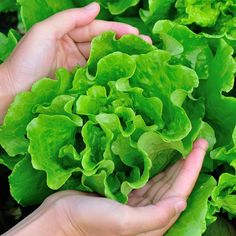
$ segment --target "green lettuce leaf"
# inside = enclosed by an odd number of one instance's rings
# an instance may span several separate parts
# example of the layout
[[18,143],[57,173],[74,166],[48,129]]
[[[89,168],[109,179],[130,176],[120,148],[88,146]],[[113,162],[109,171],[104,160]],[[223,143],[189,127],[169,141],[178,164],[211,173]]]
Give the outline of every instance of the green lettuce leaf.
[[117,15],[121,13],[122,13],[129,8],[138,4],[140,0],[108,0],[99,0],[100,3],[106,8],[108,8],[112,15]]
[[[137,67],[136,72],[131,79],[131,85],[135,86],[139,85],[143,90],[143,95],[146,97],[157,97],[163,102],[163,118],[165,125],[161,133],[161,135],[165,141],[177,141],[187,136],[191,129],[191,123],[184,110],[181,106],[187,95],[193,91],[193,88],[198,86],[198,78],[194,71],[180,65],[169,65],[170,55],[166,52],[157,50],[147,54],[138,56],[136,57]],[[148,70],[142,70],[144,65]],[[147,78],[155,78],[151,80]],[[183,78],[186,76],[187,80]]]
[[[73,8],[82,7],[94,1],[90,0],[75,1],[71,0],[63,0],[59,1],[49,0],[44,0],[40,1],[34,0],[29,1],[25,0],[16,0],[21,7],[21,15],[24,26],[28,30],[36,23],[41,21],[49,17],[58,12],[68,9]],[[98,16],[99,19],[111,20],[114,17],[111,15],[116,15],[120,14],[124,12],[128,9],[138,4],[140,0],[117,0],[113,1],[97,0],[97,1],[101,6],[101,10]]]
[[[201,82],[197,93],[205,98],[206,106],[206,118],[209,124],[214,128],[217,139],[217,146],[223,146],[232,143],[232,134],[235,127],[236,121],[236,98],[229,96],[223,96],[226,94],[232,89],[234,85],[236,68],[236,63],[233,57],[232,58],[233,51],[232,47],[227,44],[223,39],[219,39],[210,41],[210,46],[215,52],[213,57],[211,61],[209,61],[209,74],[208,79]],[[214,68],[222,68],[218,70]],[[216,106],[212,104],[218,104]]]
[[14,48],[15,48],[20,37],[19,36],[17,32],[13,30],[10,30],[7,36],[2,33],[0,33],[0,62],[1,62],[5,61],[12,52]]
[[133,26],[139,29],[139,31],[141,34],[148,35],[153,38],[155,38],[155,42],[156,40],[156,39],[154,35],[152,33],[149,27],[147,27],[147,25],[138,17],[126,17],[118,16],[114,18],[114,20],[120,22],[128,24]]
[[203,27],[209,27],[214,26],[220,13],[220,7],[221,3],[219,1],[213,0],[177,0],[175,6],[177,9],[178,15],[177,20],[182,24],[186,24],[184,25],[195,23]]
[[228,212],[235,216],[236,214],[236,197],[235,193],[236,189],[236,175],[232,175],[227,173],[223,173],[220,177],[218,183],[218,185],[214,191],[212,195],[213,200],[217,205],[220,208],[222,208]]
[[226,146],[217,148],[212,151],[211,154],[212,159],[218,160],[222,162],[228,162],[226,163],[231,164],[236,158],[236,127],[235,127],[233,132],[232,139],[232,143],[230,143],[227,145]]
[[223,36],[229,41],[235,45],[236,36],[235,32],[236,16],[235,12],[236,6],[234,1],[224,0],[226,1],[206,0],[208,1],[177,0],[175,5],[177,12],[175,21],[185,25],[190,25],[191,28],[194,29],[194,24],[200,26],[201,26],[200,31],[208,33],[211,35],[219,36]]
[[231,173],[225,173],[221,174],[219,178],[217,187],[214,190],[212,194],[212,198],[214,203],[215,203],[218,208],[222,208],[234,216],[236,216],[236,193],[235,195],[236,187],[236,155],[235,158],[231,163],[231,164],[234,169],[234,173],[230,174]]
[[69,169],[61,168],[61,162],[58,158],[58,153],[61,147],[67,144],[73,144],[77,126],[74,122],[67,117],[62,115],[55,115],[51,116],[42,114],[36,118],[31,121],[27,127],[27,135],[30,142],[29,150],[32,160],[32,164],[35,169],[42,170],[46,171],[47,175],[47,185],[52,189],[57,189],[61,187],[71,175],[76,167]]
[[212,58],[212,54],[206,39],[200,35],[196,34],[187,27],[168,20],[161,20],[156,23],[153,28],[153,33],[159,35],[162,41],[161,48],[170,52],[173,57],[171,61],[175,64],[183,64],[195,70],[199,77],[199,79],[208,79],[209,67],[208,63]]
[[29,1],[25,0],[17,0],[17,2],[21,7],[21,17],[26,30],[28,30],[36,23],[43,20],[56,13],[60,11],[75,7],[72,0],[60,1],[48,0],[44,0],[40,1],[34,0]]
[[0,146],[0,164],[1,164],[7,167],[8,169],[13,170],[14,166],[24,157],[19,155],[13,158],[7,155],[5,151]]
[[148,6],[149,10],[140,9],[140,16],[143,21],[148,25],[151,27],[158,21],[161,20],[169,18],[171,18],[174,13],[173,11],[174,5],[176,0],[162,0],[156,1],[152,0],[148,0]]
[[16,0],[2,0],[0,4],[0,12],[11,11],[16,11],[17,9],[17,7]]
[[[94,75],[97,68],[97,65],[100,59],[101,59],[107,55],[117,51],[122,52],[129,55],[133,55],[144,54],[149,52],[155,50],[155,47],[144,41],[140,38],[133,35],[125,35],[119,39],[117,41],[114,32],[107,32],[107,33],[97,37],[93,40],[93,43],[91,47],[91,52],[90,57],[88,61],[88,69],[91,74]],[[130,42],[132,42],[132,46],[131,47]],[[99,45],[101,46],[96,46]]]
[[31,161],[29,156],[26,156],[20,161],[16,164],[9,178],[10,187],[10,191],[12,195],[17,201],[19,203],[24,206],[29,205],[39,204],[48,196],[53,193],[53,191],[47,187],[46,181],[46,177],[45,173],[40,171],[36,171],[32,166]]

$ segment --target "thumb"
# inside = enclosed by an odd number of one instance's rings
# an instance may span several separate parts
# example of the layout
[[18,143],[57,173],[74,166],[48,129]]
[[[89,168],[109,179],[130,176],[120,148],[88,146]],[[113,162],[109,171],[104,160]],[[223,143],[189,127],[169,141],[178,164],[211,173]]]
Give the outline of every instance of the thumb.
[[168,225],[170,221],[181,213],[186,207],[186,200],[182,198],[176,197],[172,197],[170,198],[164,199],[153,205],[149,205],[144,207],[131,207],[128,211],[127,216],[129,217],[128,222],[130,232],[128,233],[133,234],[137,234],[145,232],[152,231],[159,229],[161,229]]
[[100,7],[98,3],[94,2],[82,8],[71,9],[63,11],[52,16],[41,22],[37,24],[34,28],[43,30],[43,35],[48,34],[48,36],[53,36],[56,40],[60,38],[74,29],[78,27],[84,26],[88,24],[94,20],[98,14],[100,10]]

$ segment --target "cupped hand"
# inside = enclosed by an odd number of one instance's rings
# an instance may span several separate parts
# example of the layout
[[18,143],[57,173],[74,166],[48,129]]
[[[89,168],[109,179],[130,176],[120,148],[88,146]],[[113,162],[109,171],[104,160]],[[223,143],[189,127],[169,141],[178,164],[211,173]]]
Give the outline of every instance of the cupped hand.
[[[16,94],[29,89],[35,81],[43,77],[48,76],[53,77],[56,69],[63,67],[70,70],[78,64],[82,66],[86,63],[90,53],[90,43],[93,38],[105,31],[111,30],[115,32],[118,38],[125,34],[134,34],[139,35],[139,31],[135,28],[126,24],[115,22],[109,22],[95,19],[101,9],[97,3],[93,3],[83,8],[72,9],[61,12],[39,23],[35,24],[19,43],[7,61],[0,65],[0,73],[1,77],[0,84],[0,99],[2,102],[0,109],[0,122],[9,105]],[[139,36],[151,43],[151,40],[148,36],[141,35]]]
[[121,204],[117,202],[97,196],[93,194],[71,191],[59,192],[51,196],[31,215],[5,235],[8,236],[13,235],[18,236],[22,235],[26,236],[31,235],[39,236],[60,235],[65,235],[72,236],[76,235],[97,236],[109,236],[116,235],[139,236],[143,235],[150,236],[162,236],[175,222],[186,207],[187,198],[192,191],[201,169],[205,153],[208,145],[205,140],[201,139],[195,142],[192,151],[186,159],[178,161],[177,163],[155,177],[151,180],[142,188],[134,191],[130,193],[128,205]]

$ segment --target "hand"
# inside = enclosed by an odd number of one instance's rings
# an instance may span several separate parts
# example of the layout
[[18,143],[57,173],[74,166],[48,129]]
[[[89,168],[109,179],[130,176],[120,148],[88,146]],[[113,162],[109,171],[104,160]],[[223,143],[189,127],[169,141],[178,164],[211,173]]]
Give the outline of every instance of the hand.
[[5,235],[24,236],[33,235],[37,236],[64,235],[74,236],[75,235],[102,236],[104,235],[109,236],[116,235],[139,236],[143,235],[150,236],[162,236],[174,223],[186,207],[186,201],[194,186],[200,172],[206,150],[208,145],[205,140],[201,139],[195,143],[192,151],[185,160],[181,160],[164,172],[153,178],[147,185],[140,189],[130,193],[128,205],[124,205],[114,201],[97,196],[93,194],[71,191],[59,192],[49,197],[38,209]]
[[[94,19],[98,14],[100,9],[98,3],[93,3],[83,8],[67,10],[57,14],[33,26],[31,30],[24,36],[12,54],[5,63],[0,66],[0,98],[1,102],[0,109],[0,123],[9,105],[16,94],[22,91],[28,90],[36,80],[46,76],[53,77],[56,69],[63,67],[70,70],[80,63],[81,66],[86,63],[90,53],[90,44],[92,39],[103,32],[109,30],[115,31],[118,38],[127,33],[139,35],[139,33],[137,29],[126,24],[114,22],[108,22]],[[149,42],[151,42],[151,40],[148,36],[140,35],[143,38]]]

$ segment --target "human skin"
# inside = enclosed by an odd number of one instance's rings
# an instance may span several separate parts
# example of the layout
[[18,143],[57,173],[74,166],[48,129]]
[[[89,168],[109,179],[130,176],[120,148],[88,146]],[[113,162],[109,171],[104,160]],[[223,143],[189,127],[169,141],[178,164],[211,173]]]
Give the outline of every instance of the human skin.
[[[194,186],[199,174],[208,144],[204,139],[196,141],[190,154],[185,160],[180,160],[174,165],[152,179],[143,188],[130,192],[128,204],[122,204],[95,194],[72,191],[65,191],[56,193],[45,200],[38,209],[9,231],[3,235],[8,236],[26,236],[77,235],[101,236],[120,235],[135,235],[160,236],[164,234],[178,218],[182,211],[186,208],[187,200]],[[116,32],[117,37],[130,33],[138,35],[151,43],[149,36],[139,35],[138,29],[125,24],[95,20],[95,18],[99,12],[99,5],[94,3],[84,8],[68,10],[57,14],[37,24],[25,35],[9,58],[0,67],[0,120],[3,120],[8,107],[15,95],[22,91],[29,90],[33,83],[39,79],[46,76],[53,77],[57,68],[64,67],[70,70],[78,64],[84,66],[90,54],[90,43],[92,38],[104,31],[111,30]]]

